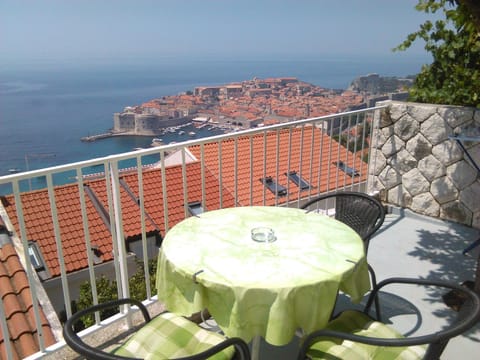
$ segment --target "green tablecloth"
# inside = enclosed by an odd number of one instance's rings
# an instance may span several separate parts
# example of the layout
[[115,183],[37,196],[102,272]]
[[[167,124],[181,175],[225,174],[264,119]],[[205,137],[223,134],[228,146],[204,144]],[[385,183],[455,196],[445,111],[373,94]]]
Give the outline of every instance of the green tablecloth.
[[[158,296],[170,311],[188,315],[207,307],[219,326],[228,337],[238,336],[249,342],[257,334],[273,345],[286,345],[292,338],[296,329],[301,328],[307,332],[324,327],[328,322],[339,289],[352,296],[354,301],[359,300],[370,287],[367,265],[362,240],[351,228],[329,217],[292,208],[270,207],[239,207],[206,212],[197,217],[191,217],[174,226],[164,238],[158,260],[157,279]],[[276,241],[269,243],[262,243],[251,240],[251,228],[265,226],[274,229]]]

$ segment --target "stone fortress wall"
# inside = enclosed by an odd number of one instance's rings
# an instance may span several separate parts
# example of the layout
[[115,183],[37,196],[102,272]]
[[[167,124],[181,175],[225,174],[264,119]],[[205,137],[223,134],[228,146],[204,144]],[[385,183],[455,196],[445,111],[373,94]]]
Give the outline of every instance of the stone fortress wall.
[[369,163],[369,192],[379,191],[381,199],[387,203],[410,209],[415,212],[480,228],[480,174],[459,145],[454,136],[467,136],[477,141],[461,141],[476,164],[480,165],[480,109],[462,107],[386,101],[376,104],[388,106],[376,112],[374,119],[374,132],[372,138],[372,150]]
[[181,125],[189,121],[191,121],[192,117],[172,117],[149,114],[140,114],[126,112],[122,113],[114,113],[114,120],[113,133],[128,133],[134,135],[156,135],[160,134],[162,130],[168,127]]

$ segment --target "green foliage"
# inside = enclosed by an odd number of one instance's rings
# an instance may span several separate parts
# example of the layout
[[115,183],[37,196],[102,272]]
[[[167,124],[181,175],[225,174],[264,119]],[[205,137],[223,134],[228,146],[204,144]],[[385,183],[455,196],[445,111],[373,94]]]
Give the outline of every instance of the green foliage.
[[[141,301],[146,299],[147,297],[145,278],[145,273],[144,269],[143,262],[137,262],[137,271],[129,280],[129,284],[131,295],[133,298]],[[150,275],[150,288],[152,292],[152,296],[156,294],[156,288],[155,284],[156,280],[156,273],[157,259],[151,259],[148,263],[148,271]]]
[[[104,276],[103,276],[96,280],[96,285],[98,297],[98,302],[101,303],[116,299],[117,299],[117,286],[116,281],[111,281]],[[90,282],[86,282],[81,285],[80,290],[79,302],[78,300],[77,305],[78,310],[84,309],[89,307],[93,305],[92,291]],[[82,318],[83,325],[87,327],[94,325],[95,321],[93,316],[86,316]],[[102,319],[106,318],[115,314],[116,310],[114,309],[107,309],[109,310],[102,311],[100,315]]]
[[[143,262],[137,260],[137,272],[129,278],[130,297],[141,301],[147,299],[144,267]],[[96,280],[96,285],[98,298],[98,302],[101,303],[117,299],[118,295],[117,284],[115,280],[109,280],[104,276],[102,276]],[[91,283],[87,281],[80,286],[80,292],[79,299],[76,305],[79,310],[87,308],[93,305],[93,300]],[[156,259],[151,259],[148,264],[150,279],[150,287],[153,295],[156,294],[155,280],[156,278]],[[118,312],[116,308],[103,311],[100,314],[100,318],[103,319],[107,318]],[[93,325],[95,321],[93,316],[81,318],[85,327]]]
[[480,35],[475,26],[474,20],[470,11],[462,5],[456,5],[447,0],[419,0],[416,9],[427,13],[435,13],[442,10],[445,17],[434,22],[428,21],[421,25],[418,31],[408,35],[406,40],[393,50],[406,50],[418,39],[423,39],[425,43],[425,49],[433,56],[433,63],[429,65],[424,65],[420,73],[416,78],[414,84],[410,90],[410,96],[409,100],[426,103],[444,104],[480,107]]
[[[368,134],[370,134],[370,124],[368,121],[364,121],[364,122],[358,125],[357,124],[356,135],[350,134],[350,128],[351,124],[349,122],[346,132],[342,132],[342,126],[346,126],[347,122],[342,123],[340,128],[337,129],[338,132],[332,134],[332,138],[353,153],[355,153],[369,147],[369,144],[367,140]],[[364,138],[364,133],[366,137]]]

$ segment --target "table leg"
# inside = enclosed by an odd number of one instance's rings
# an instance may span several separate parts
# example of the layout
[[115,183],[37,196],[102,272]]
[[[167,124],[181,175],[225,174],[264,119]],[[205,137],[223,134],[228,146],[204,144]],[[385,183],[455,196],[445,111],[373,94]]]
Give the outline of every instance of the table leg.
[[258,360],[259,358],[260,348],[260,344],[261,336],[257,335],[252,339],[252,350],[251,359],[254,360]]

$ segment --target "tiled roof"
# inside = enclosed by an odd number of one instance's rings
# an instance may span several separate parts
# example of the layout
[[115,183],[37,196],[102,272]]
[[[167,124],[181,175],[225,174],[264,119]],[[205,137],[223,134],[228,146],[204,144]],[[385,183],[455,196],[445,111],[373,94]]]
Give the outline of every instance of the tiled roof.
[[[14,359],[22,359],[40,350],[39,346],[38,337],[31,292],[28,282],[26,273],[23,267],[12,243],[0,245],[0,296],[7,323],[9,334],[12,354]],[[44,311],[40,311],[41,324],[45,346],[53,345],[56,342],[48,322],[43,312]],[[0,326],[0,359],[6,354],[6,346],[3,332]]]
[[[205,166],[221,180],[223,185],[232,193],[237,192],[239,204],[243,206],[254,205],[275,205],[275,195],[264,187],[260,179],[271,175],[277,183],[287,188],[289,193],[288,197],[289,201],[305,197],[309,194],[309,190],[300,191],[298,187],[289,181],[285,173],[289,171],[296,171],[304,179],[313,186],[311,194],[332,190],[340,186],[366,181],[368,164],[361,160],[360,155],[355,155],[316,127],[306,127],[302,130],[300,128],[278,132],[274,131],[256,135],[251,143],[249,136],[241,137],[236,140],[227,140],[222,142],[222,174],[219,173],[218,156],[218,144],[205,144],[204,149]],[[348,166],[359,170],[360,176],[353,178],[341,172],[332,162],[341,160]],[[198,159],[200,155],[200,146],[194,146],[189,149]],[[279,203],[287,202],[287,196],[277,198]],[[235,153],[237,153],[237,167],[235,171]],[[252,169],[249,168],[252,160]],[[277,147],[279,152],[277,158]]]
[[[86,246],[81,213],[78,185],[57,186],[54,190],[64,260],[67,273],[88,267]],[[60,267],[47,189],[32,192],[24,193],[21,196],[28,240],[34,240],[40,249],[51,276],[60,276]],[[92,245],[96,246],[101,254],[103,262],[112,260],[112,237],[107,224],[97,209],[102,207],[108,221],[108,203],[105,179],[84,182],[86,186],[85,204],[87,212],[89,233]],[[163,205],[162,174],[161,169],[145,170],[143,176],[144,205],[147,216],[146,225],[147,234],[157,231],[165,234],[165,221]],[[136,200],[138,196],[138,185],[137,172],[123,175],[120,187],[123,229],[126,240],[138,238],[141,234],[140,209]],[[184,205],[182,171],[182,166],[173,166],[165,169],[168,198],[168,225],[171,227],[185,218]],[[186,174],[188,181],[188,201],[201,201],[201,170],[199,162],[186,165]],[[207,172],[206,177],[206,209],[216,209],[220,207],[220,193],[218,181],[214,176]],[[15,229],[19,234],[19,226],[15,206],[15,199],[11,196],[6,198],[10,204],[5,208]],[[233,196],[223,190],[222,199],[222,207],[229,207],[234,205]]]
[[[267,132],[265,137],[261,134],[254,137],[252,151],[249,137],[242,137],[237,140],[222,141],[222,174],[218,173],[218,144],[205,145],[205,172],[206,210],[234,206],[233,194],[237,192],[240,205],[261,204],[273,205],[277,197],[264,187],[260,179],[271,176],[277,183],[287,188],[289,195],[277,198],[279,203],[336,188],[340,184],[357,182],[366,180],[367,164],[360,160],[360,155],[355,156],[345,148],[315,127],[305,127],[303,131],[298,129],[276,132]],[[77,184],[55,187],[55,197],[63,254],[67,272],[79,270],[87,267],[86,248],[78,188]],[[45,189],[21,194],[28,240],[35,241],[39,247],[51,276],[60,276],[60,268],[48,194]],[[106,184],[104,179],[85,182],[85,200],[91,244],[97,247],[104,261],[112,260],[112,242],[109,223]],[[165,233],[165,220],[163,204],[162,173],[160,169],[143,171],[144,206],[147,215],[146,226],[147,235],[156,232]],[[137,172],[121,176],[120,187],[123,229],[126,240],[137,239],[141,235],[140,210],[137,200],[139,191]],[[168,226],[171,227],[185,218],[183,194],[183,175],[181,166],[170,166],[165,169],[168,199]],[[202,201],[201,166],[199,162],[186,165],[188,201]],[[285,176],[286,171],[295,171],[314,187],[310,190],[302,191]],[[331,163],[339,160],[361,172],[360,177],[337,176],[337,167]],[[15,208],[15,199],[11,196],[7,198],[9,205],[5,208],[18,234],[19,226]],[[196,157],[200,158],[199,147],[192,147],[191,151]],[[238,163],[235,176],[235,146],[237,147]],[[313,161],[309,161],[311,149],[320,149],[314,152]],[[223,189],[219,190],[220,176]],[[253,167],[250,171],[250,157]],[[277,159],[277,146],[280,151]]]
[[[74,185],[55,187],[55,197],[57,208],[57,214],[62,242],[62,250],[67,272],[78,270],[87,266],[85,239],[82,220],[78,187]],[[27,240],[34,241],[40,249],[47,267],[52,277],[58,276],[60,272],[59,257],[55,240],[54,225],[52,219],[48,193],[46,189],[21,194],[21,198],[26,226]],[[88,218],[90,237],[104,255],[104,261],[111,260],[112,247],[110,242],[101,240],[111,238],[109,231],[98,215],[90,199],[86,195],[86,203]],[[11,205],[6,207],[7,212],[16,232],[20,235],[18,219],[16,215],[15,202],[14,197],[7,197]],[[101,181],[97,180],[87,184],[94,184]]]
[[[165,221],[163,205],[165,195],[162,189],[161,170],[148,170],[143,173],[144,206],[146,211],[150,216],[155,224],[159,227],[162,233],[165,233]],[[168,212],[168,224],[170,228],[185,218],[184,203],[182,166],[173,166],[166,168],[166,181]],[[221,207],[230,207],[234,205],[234,200],[232,195],[225,191],[222,191],[222,204],[220,204],[220,190],[218,180],[208,171],[206,171],[205,179],[206,202],[205,206],[207,210],[219,209]],[[201,201],[202,197],[201,174],[201,166],[199,162],[187,164],[186,170],[188,202]],[[132,190],[138,197],[138,180],[136,174],[131,174],[124,177],[125,183],[126,181]],[[132,215],[134,222],[138,223],[140,214],[137,208],[137,213]]]

